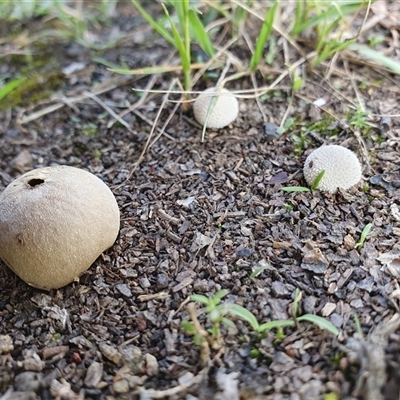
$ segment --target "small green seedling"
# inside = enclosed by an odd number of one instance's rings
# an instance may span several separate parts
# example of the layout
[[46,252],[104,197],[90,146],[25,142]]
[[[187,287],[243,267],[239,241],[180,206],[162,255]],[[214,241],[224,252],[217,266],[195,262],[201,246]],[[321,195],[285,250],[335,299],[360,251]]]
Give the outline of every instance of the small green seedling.
[[6,84],[2,85],[2,86],[0,89],[0,101],[7,96],[10,92],[16,88],[27,79],[24,77],[21,78],[18,78],[9,82]]
[[361,234],[361,236],[359,242],[355,244],[355,248],[357,249],[357,248],[361,249],[362,248],[365,241],[373,225],[371,224],[373,223],[368,223],[364,228]]
[[297,73],[295,69],[292,70],[292,67],[289,63],[287,63],[285,64],[288,69],[292,71],[290,75],[291,75],[292,85],[292,91],[295,93],[299,91],[302,87],[304,83],[304,81]]
[[357,334],[358,334],[362,337],[363,337],[363,333],[360,321],[357,314],[354,314],[354,318],[355,326]]
[[287,118],[284,122],[283,125],[277,128],[276,133],[277,135],[281,135],[289,130],[289,128],[293,125],[295,121],[294,118],[290,117],[291,118]]
[[196,326],[192,322],[184,321],[183,324],[184,329],[189,333],[195,334],[195,342],[200,342],[205,339],[210,340],[212,345],[216,344],[219,345],[221,341],[221,323],[229,327],[234,327],[234,323],[229,319],[225,317],[226,312],[220,305],[222,298],[229,292],[224,289],[218,291],[210,298],[199,294],[195,294],[190,297],[192,301],[195,301],[206,306],[204,310],[208,317],[208,319],[211,323],[212,327],[209,331],[210,337],[204,338],[200,333],[196,331]]
[[[221,290],[217,292],[210,298],[203,295],[195,294],[190,297],[193,301],[198,302],[206,306],[204,310],[208,319],[212,326],[207,333],[198,323],[196,315],[191,314],[193,321],[183,321],[182,326],[186,331],[194,336],[194,340],[196,344],[200,345],[207,341],[213,348],[220,348],[222,344],[221,329],[221,323],[231,328],[235,327],[234,322],[227,316],[236,317],[248,323],[257,334],[262,334],[273,329],[281,330],[286,327],[290,327],[297,326],[297,322],[307,321],[315,324],[335,335],[339,334],[338,329],[329,321],[324,318],[317,315],[309,314],[298,316],[298,304],[301,298],[301,292],[297,288],[294,295],[293,309],[292,310],[293,319],[283,320],[274,320],[260,325],[255,315],[244,307],[234,303],[221,303],[221,299],[229,292],[226,290]],[[284,333],[280,330],[280,336]]]
[[291,211],[293,210],[293,206],[292,205],[288,203],[284,203],[284,206],[286,210],[290,212]]
[[301,292],[297,287],[294,295],[294,299],[292,313],[296,322],[306,321],[313,323],[317,325],[321,328],[331,333],[336,336],[339,334],[339,330],[331,322],[324,318],[317,315],[311,314],[305,314],[299,317],[298,316],[298,304],[301,298]]
[[368,132],[371,128],[371,127],[368,123],[367,118],[369,117],[370,113],[370,112],[363,109],[363,107],[359,106],[358,106],[356,110],[351,116],[349,120],[349,124],[356,129],[366,132]]
[[334,392],[329,392],[324,395],[323,400],[339,400],[340,398],[338,393]]
[[313,191],[317,189],[322,179],[325,174],[325,170],[322,170],[317,176],[314,181],[311,187],[312,192]]
[[281,190],[288,192],[310,192],[315,191],[318,187],[322,179],[325,174],[325,170],[322,170],[317,176],[314,181],[310,188],[305,187],[301,186],[296,186],[282,187]]
[[258,267],[254,268],[250,276],[250,278],[255,278],[259,275],[265,270],[269,268],[270,268],[270,266],[264,262],[262,263],[260,263],[260,265]]

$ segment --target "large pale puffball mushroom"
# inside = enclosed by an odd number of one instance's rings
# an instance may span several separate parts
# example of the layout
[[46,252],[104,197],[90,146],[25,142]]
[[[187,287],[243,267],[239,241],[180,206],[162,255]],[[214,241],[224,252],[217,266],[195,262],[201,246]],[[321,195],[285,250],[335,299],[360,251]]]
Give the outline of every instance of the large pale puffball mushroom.
[[103,181],[87,171],[67,166],[58,166],[36,169],[24,174],[11,183],[0,195],[0,257],[20,278],[30,285],[45,290],[60,288],[76,279],[87,270],[102,252],[113,245],[119,232],[120,222],[119,208],[112,192]]
[[342,146],[336,145],[325,145],[313,151],[307,158],[305,162],[303,172],[307,183],[311,186],[321,171],[325,169],[325,173],[317,188],[330,193],[335,192],[338,188],[346,190],[358,183],[361,179],[362,173],[362,169],[359,161],[354,152]]
[[[195,118],[203,127],[206,123],[206,127],[212,129],[219,129],[228,125],[237,118],[239,111],[239,106],[237,98],[228,90],[224,88],[218,89],[215,87],[209,87],[198,96],[193,105],[193,110]],[[213,98],[216,100],[213,103],[211,111],[209,112],[210,105]],[[207,118],[207,114],[209,111],[208,120]]]

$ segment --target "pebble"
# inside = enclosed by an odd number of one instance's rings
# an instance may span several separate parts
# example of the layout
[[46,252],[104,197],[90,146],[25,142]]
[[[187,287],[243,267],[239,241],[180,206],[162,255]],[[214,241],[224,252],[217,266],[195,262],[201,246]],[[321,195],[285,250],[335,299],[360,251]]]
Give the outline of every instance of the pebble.
[[45,362],[43,361],[36,355],[37,356],[33,358],[29,358],[23,361],[23,367],[25,371],[29,371],[40,372],[44,369],[45,365]]
[[195,293],[206,293],[209,289],[209,281],[205,279],[201,279],[203,280],[196,280],[193,285],[193,289]]
[[15,377],[15,390],[23,392],[37,392],[41,389],[42,383],[41,383],[43,375],[40,373],[28,371],[21,373]]
[[8,335],[0,335],[0,354],[3,353],[7,353],[13,350],[14,348],[12,338]]
[[158,362],[156,358],[152,355],[148,353],[145,354],[146,369],[147,373],[149,376],[153,376],[157,374],[158,372]]
[[150,288],[151,286],[151,284],[149,280],[145,277],[139,279],[139,284],[143,289]]
[[270,142],[279,137],[279,133],[277,132],[278,128],[279,127],[275,124],[270,122],[268,122],[263,125],[263,130],[264,136],[267,142]]
[[157,279],[156,286],[158,290],[160,290],[164,289],[168,287],[169,280],[167,275],[163,273],[161,273],[157,275]]
[[307,365],[304,365],[304,366],[297,368],[292,371],[292,376],[296,376],[305,383],[309,382],[311,379],[313,374],[311,366]]
[[130,389],[129,384],[129,383],[126,379],[122,379],[113,383],[113,388],[115,392],[119,394],[128,393]]
[[305,298],[303,302],[303,308],[305,313],[307,313],[314,314],[317,301],[317,298],[314,296],[309,296]]
[[12,391],[12,389],[9,389],[1,398],[1,400],[36,400],[37,396],[35,392],[26,392]]
[[271,286],[271,293],[272,293],[274,297],[283,297],[289,294],[289,292],[285,284],[279,281],[274,281]]
[[328,302],[329,303],[326,303],[324,307],[323,307],[321,311],[321,315],[324,317],[326,317],[332,314],[335,310],[337,306],[336,303],[332,303]]
[[122,354],[114,347],[105,343],[101,343],[99,346],[100,350],[104,357],[111,361],[116,365],[120,365],[122,361]]
[[355,299],[350,302],[350,305],[354,308],[362,308],[364,305],[361,299]]
[[340,329],[342,327],[343,323],[343,317],[340,315],[336,313],[332,313],[330,317],[331,322],[338,328]]
[[128,285],[126,284],[118,284],[115,286],[118,291],[124,296],[129,298],[132,297],[132,293]]
[[87,387],[91,388],[95,388],[99,383],[101,379],[103,370],[103,364],[98,362],[93,362],[88,368],[84,382]]
[[59,382],[57,379],[53,379],[50,384],[50,392],[54,399],[55,398],[71,398],[74,394],[74,393],[71,388],[71,386],[65,379],[61,379]]
[[142,372],[143,364],[143,356],[141,350],[137,347],[132,345],[128,345],[128,346],[123,347],[121,353],[125,364],[130,370],[133,374],[139,374]]

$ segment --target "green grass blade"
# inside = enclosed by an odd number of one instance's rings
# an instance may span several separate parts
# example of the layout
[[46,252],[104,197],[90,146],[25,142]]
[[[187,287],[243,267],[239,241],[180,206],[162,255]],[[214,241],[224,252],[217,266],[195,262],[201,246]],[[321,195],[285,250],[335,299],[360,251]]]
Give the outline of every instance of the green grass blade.
[[177,45],[175,41],[173,36],[171,36],[169,32],[166,30],[151,17],[140,4],[137,0],[131,0],[131,1],[135,6],[138,10],[144,19],[152,26],[155,31],[159,34],[172,45],[177,48]]
[[[184,67],[184,71],[186,74],[189,70],[189,79],[190,77],[190,73],[191,51],[191,46],[190,27],[189,12],[190,0],[181,0],[181,3],[183,7],[183,20],[182,22],[181,29],[183,33],[184,38],[183,42],[185,50],[185,55],[187,56],[188,60],[188,67],[186,70]],[[192,87],[186,87],[187,90],[191,88]],[[189,80],[189,84],[191,84],[190,79]]]
[[[184,90],[191,90],[190,71],[190,46],[188,52],[186,45],[181,38],[179,32],[171,18],[167,9],[163,3],[162,5],[165,13],[168,20],[169,20],[173,36],[175,40],[175,46],[179,53],[182,65],[184,76]],[[189,40],[189,47],[190,45],[190,38]]]
[[224,318],[221,319],[221,323],[225,324],[226,326],[230,328],[234,328],[235,327],[235,323],[229,319],[224,317]]
[[254,72],[257,68],[260,61],[263,56],[264,52],[264,48],[265,44],[269,37],[271,33],[276,10],[279,2],[279,0],[276,0],[273,5],[267,12],[265,16],[263,24],[259,35],[257,39],[254,53],[251,58],[249,64],[251,72]]
[[172,0],[164,2],[174,9],[175,12],[178,17],[178,21],[179,25],[181,28],[182,29],[184,25],[184,7],[185,7],[184,3],[187,3],[187,0],[177,0],[179,1],[173,0]]
[[345,49],[349,47],[354,43],[355,39],[351,39],[344,42],[337,42],[333,41],[327,44],[326,45],[321,52],[321,54],[313,60],[313,64],[314,66],[318,65],[325,60],[330,57],[334,54]]
[[322,170],[317,176],[314,181],[312,185],[311,190],[313,191],[317,189],[322,179],[325,174],[325,170]]
[[162,66],[156,66],[154,67],[148,67],[136,69],[130,70],[132,69],[119,68],[121,67],[115,68],[107,68],[112,72],[113,72],[124,75],[150,75],[164,73],[170,72],[176,70],[175,68],[166,67]]
[[[189,12],[189,0],[180,0],[178,1],[174,0],[167,3],[174,9],[178,17],[179,30],[181,34],[180,36],[184,45],[186,54],[190,54],[190,27],[188,14]],[[178,32],[178,28],[174,25],[177,30]],[[167,15],[167,16],[169,20],[169,16]],[[170,22],[171,24],[171,19]]]
[[365,7],[367,3],[364,1],[356,1],[353,3],[340,6],[340,14],[336,6],[332,6],[325,12],[318,13],[316,17],[307,20],[302,23],[296,24],[298,25],[293,28],[292,33],[295,35],[299,34],[308,28],[324,22],[334,18],[340,17],[341,19],[344,15],[355,13],[361,9],[364,3]]
[[361,323],[359,319],[357,314],[354,314],[354,319],[356,332],[362,337],[364,336],[363,333]]
[[4,85],[0,90],[0,101],[4,98],[13,90],[18,87],[21,83],[25,81],[26,79],[27,78],[23,77],[11,81]]
[[250,273],[250,278],[255,278],[259,275],[265,270],[269,268],[269,265],[265,263],[260,264],[260,265],[252,270],[251,275]]
[[399,62],[387,57],[379,52],[368,47],[357,43],[352,43],[349,47],[350,50],[354,50],[363,55],[369,59],[377,63],[386,67],[391,70],[397,74],[400,74],[400,66]]
[[339,334],[339,331],[331,322],[324,318],[317,315],[310,314],[306,314],[302,316],[297,318],[298,323],[299,322],[304,321],[310,322],[316,324],[323,329],[324,329],[336,336]]
[[203,143],[205,135],[209,118],[216,103],[218,99],[218,97],[213,95],[208,106],[204,124],[202,131],[202,136],[201,140]]
[[298,27],[301,26],[301,25],[306,18],[307,11],[306,8],[306,3],[303,1],[297,1],[297,3],[295,11],[295,21],[293,27],[293,31],[297,31]]
[[203,295],[198,294],[194,294],[190,296],[190,298],[193,302],[194,301],[201,303],[207,306],[210,304],[210,299]]
[[189,10],[189,16],[191,27],[193,31],[194,35],[203,51],[209,56],[215,55],[215,50],[211,40],[203,25],[203,24],[198,16],[197,12],[193,10]]
[[372,228],[372,223],[368,223],[363,229],[360,239],[358,243],[356,243],[355,248],[362,248],[363,245],[369,233]]
[[290,186],[286,187],[282,187],[281,190],[288,192],[310,192],[311,190],[309,188],[300,186]]
[[298,313],[298,304],[300,300],[301,296],[301,293],[299,289],[297,287],[294,294],[294,298],[292,310],[292,314],[296,319],[296,317]]
[[91,58],[93,62],[101,64],[111,69],[116,70],[125,71],[128,73],[133,70],[131,70],[129,69],[127,64],[124,62],[122,62],[122,65],[118,65],[107,60],[102,57],[98,56],[94,56]]
[[189,321],[182,321],[181,324],[182,328],[187,332],[185,333],[195,334],[196,332],[196,330],[193,324]]
[[215,305],[219,304],[222,298],[228,294],[228,290],[224,289],[222,289],[218,291],[212,296],[212,300]]
[[275,320],[263,324],[259,326],[258,332],[260,333],[271,330],[272,329],[288,327],[294,326],[295,324],[294,320]]
[[241,306],[237,304],[227,304],[229,305],[228,312],[232,315],[236,316],[241,319],[249,323],[254,330],[258,332],[259,326],[259,324],[256,318],[252,312]]

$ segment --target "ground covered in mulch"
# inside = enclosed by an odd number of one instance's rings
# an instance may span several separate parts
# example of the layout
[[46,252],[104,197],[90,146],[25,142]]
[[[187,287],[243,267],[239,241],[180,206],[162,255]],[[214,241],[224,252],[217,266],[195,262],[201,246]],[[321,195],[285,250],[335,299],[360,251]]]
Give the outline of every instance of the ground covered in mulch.
[[[176,112],[164,131],[151,131],[164,96],[151,94],[134,108],[140,97],[132,88],[145,88],[152,77],[121,76],[108,71],[106,67],[92,62],[88,50],[75,45],[55,50],[60,68],[72,67],[64,72],[64,82],[54,98],[5,111],[1,116],[0,190],[22,173],[42,166],[67,165],[82,168],[105,180],[115,195],[121,211],[121,230],[115,245],[103,254],[78,282],[46,293],[28,286],[0,263],[0,399],[240,399],[399,399],[400,320],[398,314],[400,263],[400,176],[399,172],[400,120],[400,83],[398,77],[343,56],[326,80],[326,66],[310,71],[304,66],[305,85],[298,95],[290,97],[290,76],[286,76],[261,102],[269,121],[264,119],[254,99],[240,98],[240,115],[234,123],[219,131],[208,131],[204,141],[191,113]],[[222,301],[240,304],[252,312],[260,322],[290,319],[296,287],[301,293],[299,314],[309,313],[325,317],[341,331],[337,337],[314,324],[304,323],[258,335],[245,322],[235,319],[236,329],[222,328],[222,345],[206,354],[181,327],[182,321],[189,320],[188,299],[193,293],[211,296],[221,288],[230,291]],[[280,190],[284,186],[306,185],[302,172],[303,163],[309,152],[323,144],[341,144],[355,151],[363,163],[363,181],[348,191],[329,194],[320,192],[290,193]],[[172,50],[123,7],[113,23],[127,35],[121,45],[100,55],[115,64],[122,55],[132,69],[162,63]],[[267,136],[262,126],[267,122],[279,125],[287,110],[295,122],[282,136]],[[284,72],[282,52],[267,77],[257,76],[259,86],[267,85]],[[154,89],[167,90],[173,77],[166,74],[154,79]],[[156,124],[159,130],[169,117],[175,104],[169,101]],[[251,81],[244,79],[226,85],[233,90],[253,88]],[[374,224],[361,249],[355,247],[366,224]],[[5,56],[1,72],[16,73],[18,66]],[[358,97],[367,112],[356,119],[352,100]],[[203,327],[210,328],[202,305],[196,304],[198,320]],[[311,104],[316,99],[325,99],[329,115]],[[203,78],[195,89],[201,89],[216,82],[213,78]],[[245,47],[240,41],[230,50],[240,58]],[[123,115],[126,126],[115,120],[109,110]],[[38,115],[56,103],[60,108]],[[399,61],[399,47],[391,55]],[[293,52],[291,63],[300,57]],[[362,332],[356,330],[358,317]]]

